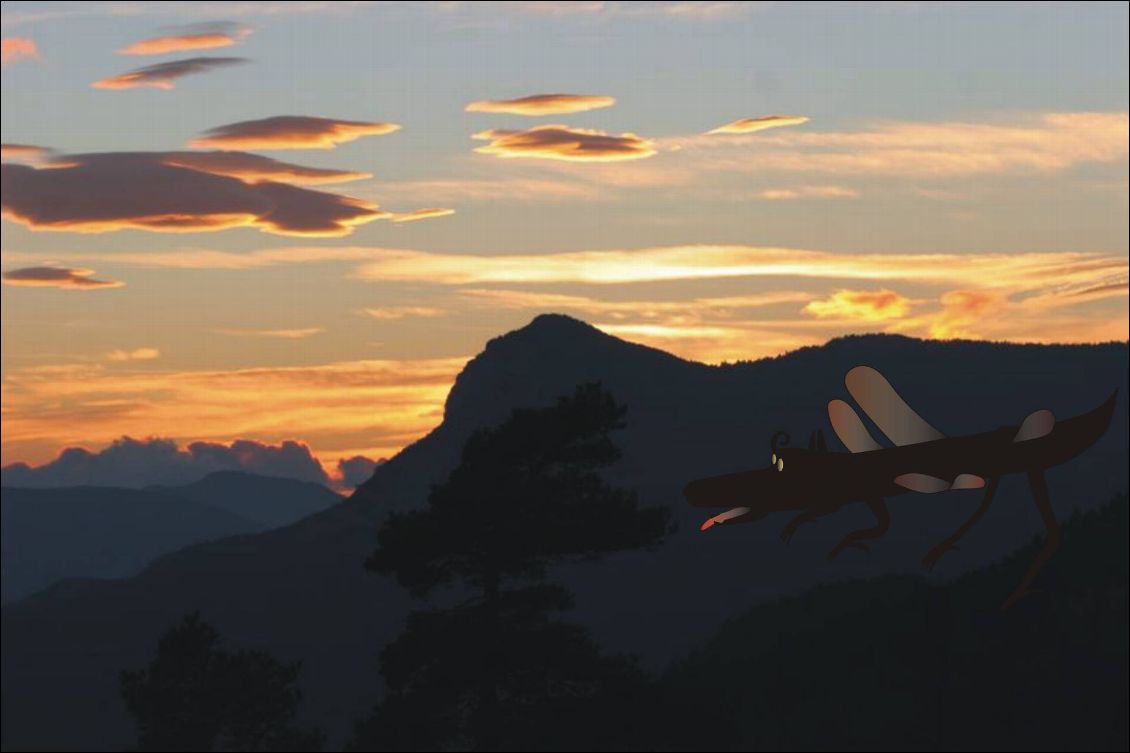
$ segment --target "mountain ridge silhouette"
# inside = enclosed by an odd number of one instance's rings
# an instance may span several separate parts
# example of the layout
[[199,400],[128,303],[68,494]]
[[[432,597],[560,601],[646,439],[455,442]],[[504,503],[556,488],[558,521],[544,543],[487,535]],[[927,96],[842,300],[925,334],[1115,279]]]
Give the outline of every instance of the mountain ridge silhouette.
[[[868,522],[866,510],[845,510],[808,528],[787,548],[777,538],[783,519],[700,535],[701,512],[686,507],[680,491],[688,479],[768,464],[771,432],[784,428],[798,439],[827,424],[824,408],[830,398],[844,396],[843,374],[863,362],[878,367],[921,414],[945,433],[965,433],[1017,422],[1033,410],[1047,408],[1064,417],[1090,409],[1127,378],[1127,345],[1029,345],[926,341],[887,335],[841,338],[775,358],[718,366],[703,365],[613,337],[568,316],[544,315],[517,331],[495,338],[462,370],[446,400],[443,423],[385,463],[346,502],[274,531],[199,545],[161,557],[139,576],[115,582],[68,581],[3,609],[4,747],[55,745],[71,748],[121,746],[132,732],[109,679],[119,668],[143,663],[159,633],[188,609],[198,610],[235,644],[266,648],[284,661],[303,659],[306,712],[340,741],[379,693],[377,653],[399,630],[410,603],[396,584],[361,569],[375,545],[377,526],[387,513],[423,504],[430,486],[451,471],[470,432],[500,420],[514,407],[546,404],[583,382],[599,381],[628,408],[627,427],[614,437],[625,454],[608,476],[638,489],[643,504],[670,504],[680,529],[656,552],[623,554],[602,565],[570,565],[557,574],[577,596],[576,615],[609,649],[639,654],[656,667],[705,640],[730,615],[768,597],[795,592],[816,583],[888,572],[918,572],[920,557],[969,513],[979,498],[955,492],[895,501],[892,532],[867,555],[845,557],[830,566],[824,555],[843,533]],[[1127,410],[1122,394],[1109,434],[1081,459],[1048,475],[1057,511],[1098,504],[1126,488]],[[953,575],[1002,555],[1041,529],[1021,481],[1005,480],[997,504],[962,549],[942,561],[941,575]],[[55,716],[65,707],[67,723]]]

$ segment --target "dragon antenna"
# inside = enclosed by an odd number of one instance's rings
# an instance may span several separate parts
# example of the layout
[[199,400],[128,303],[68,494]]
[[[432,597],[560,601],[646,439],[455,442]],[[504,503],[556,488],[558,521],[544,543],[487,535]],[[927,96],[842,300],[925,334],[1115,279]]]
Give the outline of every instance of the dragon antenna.
[[771,447],[771,450],[775,451],[780,448],[790,443],[790,435],[785,431],[779,430],[772,435],[770,443]]

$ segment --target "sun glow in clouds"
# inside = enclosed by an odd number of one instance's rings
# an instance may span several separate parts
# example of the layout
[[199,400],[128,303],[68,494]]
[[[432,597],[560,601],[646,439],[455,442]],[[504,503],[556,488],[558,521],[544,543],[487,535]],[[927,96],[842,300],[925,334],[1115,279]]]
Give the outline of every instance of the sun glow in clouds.
[[861,290],[839,290],[826,299],[810,301],[804,308],[804,312],[822,319],[849,319],[859,321],[875,322],[901,318],[907,314],[913,301],[891,290],[884,289],[875,291]]

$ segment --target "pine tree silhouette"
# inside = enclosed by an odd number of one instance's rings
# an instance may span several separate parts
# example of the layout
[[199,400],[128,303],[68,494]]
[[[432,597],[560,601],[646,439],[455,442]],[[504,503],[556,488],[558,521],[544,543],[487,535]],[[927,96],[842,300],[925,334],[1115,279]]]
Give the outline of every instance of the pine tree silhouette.
[[587,384],[549,408],[516,410],[502,425],[475,433],[465,444],[460,464],[443,484],[433,488],[425,510],[391,515],[378,534],[379,547],[365,565],[371,570],[392,575],[418,599],[451,585],[469,599],[448,608],[413,612],[402,635],[383,651],[380,667],[389,691],[371,719],[359,726],[354,744],[358,749],[458,747],[488,749],[604,747],[620,737],[630,740],[633,721],[651,687],[630,658],[604,656],[584,629],[552,618],[573,604],[569,591],[546,581],[549,567],[556,562],[595,558],[611,552],[656,546],[669,530],[669,510],[639,507],[634,492],[609,485],[598,472],[621,457],[609,434],[624,425],[625,410],[598,384]]
[[191,613],[161,637],[156,655],[148,668],[120,673],[120,693],[139,727],[138,749],[168,751],[226,751],[320,750],[323,740],[319,731],[303,731],[292,725],[302,695],[296,686],[301,664],[282,664],[264,651],[225,652],[219,648],[220,635],[212,626],[202,621],[198,613]]

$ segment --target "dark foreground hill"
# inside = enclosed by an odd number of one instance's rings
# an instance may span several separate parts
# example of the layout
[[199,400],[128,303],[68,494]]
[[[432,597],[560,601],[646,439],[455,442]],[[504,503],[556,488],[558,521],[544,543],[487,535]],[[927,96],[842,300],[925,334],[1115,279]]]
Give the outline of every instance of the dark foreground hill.
[[151,487],[141,490],[114,487],[86,486],[32,489],[4,487],[0,504],[0,524],[2,528],[2,602],[7,604],[67,577],[118,578],[135,575],[157,557],[195,543],[272,529],[326,509],[342,499],[326,488],[313,483],[234,472],[217,472],[186,486]]
[[1128,685],[1128,499],[1122,494],[1100,509],[1074,516],[1064,527],[1064,543],[1055,567],[1044,578],[1041,592],[1004,613],[991,606],[997,595],[1017,582],[1040,546],[1029,544],[1001,561],[944,584],[931,584],[916,576],[892,575],[819,587],[798,596],[762,604],[727,622],[711,642],[666,673],[662,689],[670,711],[664,739],[673,748],[728,750],[985,750],[1127,750]]
[[[525,328],[494,340],[465,367],[449,396],[441,426],[385,464],[347,502],[288,527],[193,547],[161,558],[137,577],[115,582],[67,581],[3,610],[3,738],[5,747],[121,748],[134,734],[115,692],[118,669],[145,664],[159,634],[189,610],[198,610],[234,644],[266,649],[284,661],[303,660],[304,709],[310,720],[328,726],[331,745],[340,742],[380,692],[376,661],[381,648],[400,631],[409,602],[397,584],[361,569],[375,544],[375,531],[389,511],[422,505],[431,484],[447,476],[471,430],[500,421],[513,407],[544,405],[583,382],[599,380],[628,408],[628,427],[616,438],[625,455],[612,471],[613,481],[638,488],[643,503],[670,505],[680,529],[656,552],[624,554],[593,565],[568,566],[559,574],[578,597],[576,615],[609,649],[637,653],[655,668],[705,642],[723,621],[750,604],[832,580],[918,571],[921,556],[969,515],[979,498],[972,492],[901,496],[892,501],[893,529],[868,555],[853,551],[830,563],[824,555],[846,531],[871,524],[866,510],[845,510],[802,531],[788,548],[777,537],[785,519],[773,516],[758,524],[699,533],[700,511],[686,508],[680,492],[688,479],[768,464],[770,434],[784,428],[800,439],[827,423],[823,408],[830,397],[844,396],[843,374],[862,362],[882,370],[916,408],[942,432],[956,434],[1018,423],[1033,410],[1047,407],[1063,418],[1091,409],[1127,380],[1127,345],[1025,346],[962,342],[943,343],[888,336],[849,337],[775,359],[711,368],[611,337],[568,317],[541,316]],[[1097,503],[1127,489],[1127,407],[1122,393],[1110,431],[1083,457],[1048,474],[1058,514]],[[994,508],[939,569],[943,577],[981,566],[1027,542],[1041,527],[1022,479],[1005,479]],[[1006,593],[985,594],[993,610]]]

